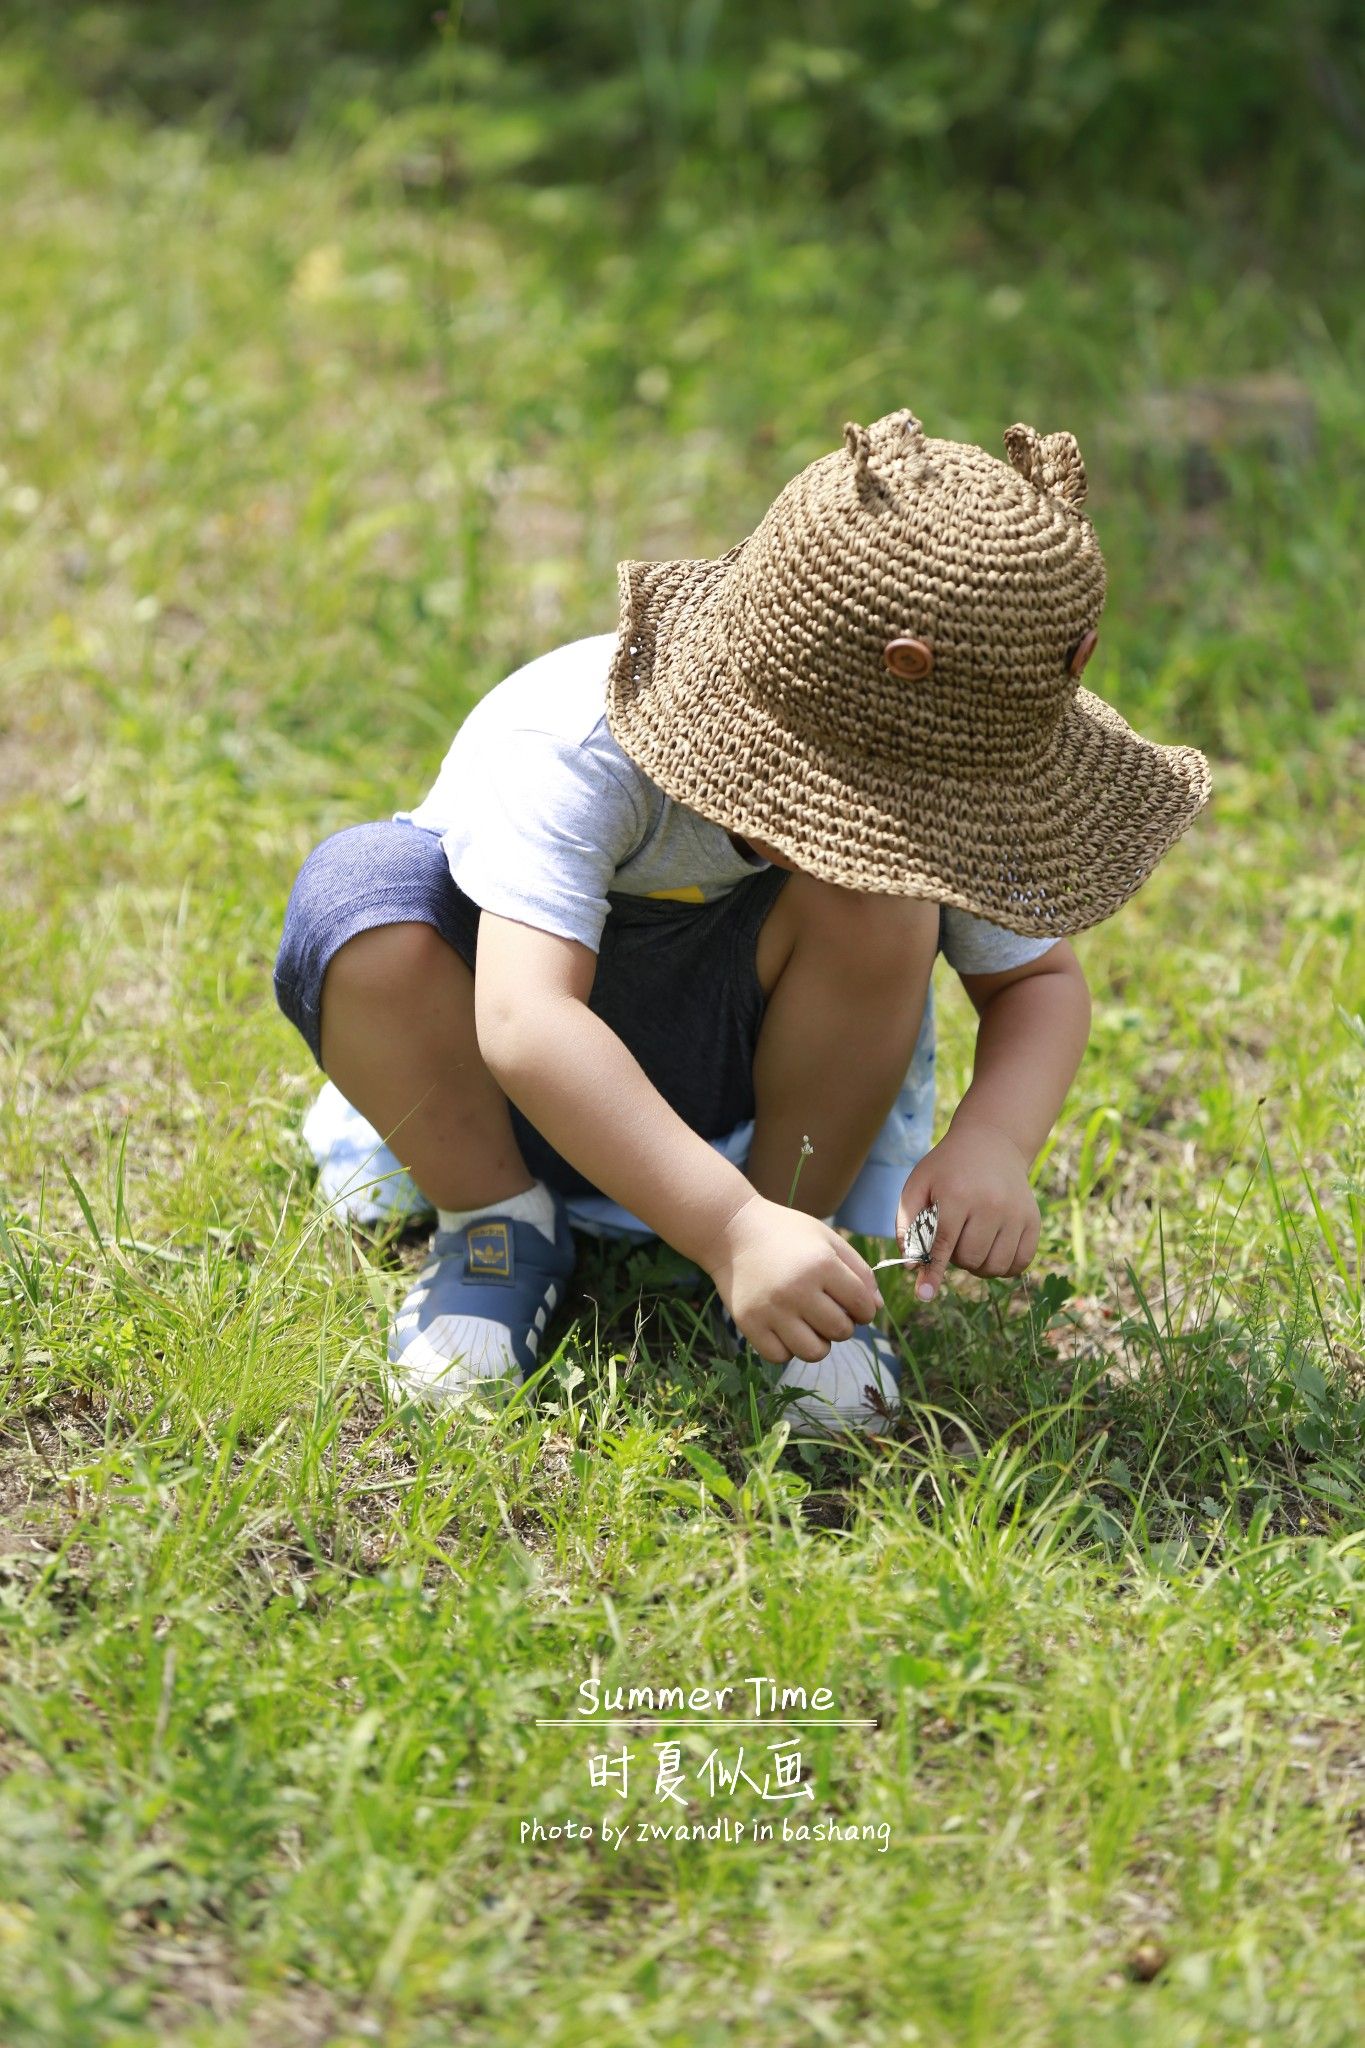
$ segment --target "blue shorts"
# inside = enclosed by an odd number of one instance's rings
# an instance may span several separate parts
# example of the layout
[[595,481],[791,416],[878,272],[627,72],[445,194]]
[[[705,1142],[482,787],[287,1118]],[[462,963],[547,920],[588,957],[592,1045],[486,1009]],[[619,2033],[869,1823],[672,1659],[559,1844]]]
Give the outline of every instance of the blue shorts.
[[[760,871],[714,902],[694,906],[612,893],[589,1005],[621,1038],[665,1100],[702,1138],[721,1139],[754,1116],[752,1064],[766,1001],[754,959],[759,931],[787,876],[772,867]],[[306,860],[290,895],[274,978],[277,1001],[320,1065],[321,1017],[325,973],[337,949],[364,931],[400,922],[430,923],[472,969],[475,962],[480,910],[454,883],[438,835],[408,822],[385,821],[349,827],[322,842]],[[513,1106],[513,1127],[529,1170],[564,1195],[596,1193],[591,1184],[557,1153]]]

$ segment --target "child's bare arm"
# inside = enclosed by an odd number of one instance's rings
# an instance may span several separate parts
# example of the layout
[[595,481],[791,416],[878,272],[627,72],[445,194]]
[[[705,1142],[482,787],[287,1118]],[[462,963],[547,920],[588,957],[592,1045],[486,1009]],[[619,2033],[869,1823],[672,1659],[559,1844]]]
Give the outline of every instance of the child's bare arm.
[[1083,970],[1070,943],[1062,939],[1037,961],[1001,974],[961,977],[979,1017],[972,1081],[951,1121],[993,1125],[1011,1138],[1030,1166],[1052,1130],[1083,1056],[1090,1032],[1091,1002]]
[[1003,1276],[1021,1273],[1036,1252],[1041,1218],[1027,1175],[1056,1119],[1084,1053],[1092,1009],[1084,974],[1070,944],[1062,940],[1034,963],[996,975],[961,977],[979,1016],[973,1077],[942,1141],[916,1167],[903,1189],[899,1224],[903,1229],[920,1208],[937,1201],[939,1218],[932,1260],[917,1284],[921,1299],[933,1298],[949,1262],[975,1273]]
[[793,1355],[814,1361],[874,1312],[880,1298],[866,1262],[821,1221],[761,1198],[741,1172],[688,1127],[663,1099],[621,1040],[587,1005],[597,963],[588,947],[485,912],[480,920],[475,987],[476,1026],[481,1054],[493,1077],[546,1139],[584,1175],[710,1273],[742,1332],[764,1357],[781,1363]]

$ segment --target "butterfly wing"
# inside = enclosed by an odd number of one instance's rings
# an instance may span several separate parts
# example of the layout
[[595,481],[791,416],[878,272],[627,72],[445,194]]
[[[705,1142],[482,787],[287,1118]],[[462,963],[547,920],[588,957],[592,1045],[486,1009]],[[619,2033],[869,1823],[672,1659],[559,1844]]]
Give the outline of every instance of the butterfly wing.
[[937,1231],[939,1207],[934,1203],[919,1211],[908,1228],[901,1234],[904,1259],[907,1264],[922,1265],[930,1262]]
[[937,1230],[939,1207],[934,1203],[919,1211],[908,1228],[900,1233],[901,1257],[877,1262],[870,1270],[877,1272],[888,1268],[924,1265],[930,1263]]

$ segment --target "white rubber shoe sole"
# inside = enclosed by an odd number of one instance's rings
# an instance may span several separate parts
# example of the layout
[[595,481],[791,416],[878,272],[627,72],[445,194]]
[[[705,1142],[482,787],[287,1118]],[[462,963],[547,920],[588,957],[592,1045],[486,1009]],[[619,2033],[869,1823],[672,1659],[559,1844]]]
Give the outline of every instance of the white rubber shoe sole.
[[[783,1414],[799,1434],[828,1437],[851,1434],[882,1435],[899,1414],[900,1359],[890,1341],[871,1325],[858,1325],[850,1338],[833,1343],[825,1359],[812,1363],[793,1358],[784,1368],[766,1367],[778,1389],[793,1391],[796,1397],[784,1405]],[[717,1302],[715,1316],[718,1339],[727,1356],[734,1357],[744,1350],[756,1359],[727,1312]]]

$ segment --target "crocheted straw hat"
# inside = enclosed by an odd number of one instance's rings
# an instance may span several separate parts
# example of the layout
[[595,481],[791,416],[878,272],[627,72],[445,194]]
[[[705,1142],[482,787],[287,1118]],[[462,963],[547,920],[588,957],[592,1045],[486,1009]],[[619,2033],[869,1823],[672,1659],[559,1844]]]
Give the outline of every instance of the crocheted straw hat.
[[767,842],[817,878],[856,889],[939,899],[1026,935],[1057,936],[1100,922],[1134,893],[1208,800],[1209,768],[1198,750],[1149,743],[1076,679],[1094,647],[1106,576],[1093,528],[1081,513],[1087,478],[1075,438],[1016,425],[1006,432],[1007,463],[974,446],[927,438],[913,413],[901,409],[867,427],[846,425],[843,448],[814,461],[783,489],[753,533],[719,559],[620,563],[621,620],[608,683],[608,723],[620,745],[668,795],[736,834]]

